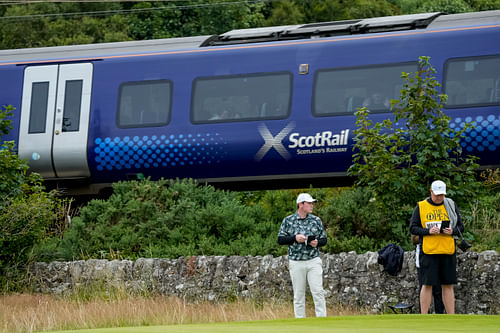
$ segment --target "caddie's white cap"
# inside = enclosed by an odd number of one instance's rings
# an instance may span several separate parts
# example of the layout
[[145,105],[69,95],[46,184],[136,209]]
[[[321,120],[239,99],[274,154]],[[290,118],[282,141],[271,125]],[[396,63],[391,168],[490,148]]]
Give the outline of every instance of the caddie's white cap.
[[313,202],[317,202],[317,200],[313,198],[312,197],[310,194],[306,193],[302,193],[298,195],[297,200],[296,199],[297,204],[303,202],[309,202],[309,203]]
[[436,195],[446,194],[446,185],[443,181],[437,180],[431,184],[431,189],[435,196]]

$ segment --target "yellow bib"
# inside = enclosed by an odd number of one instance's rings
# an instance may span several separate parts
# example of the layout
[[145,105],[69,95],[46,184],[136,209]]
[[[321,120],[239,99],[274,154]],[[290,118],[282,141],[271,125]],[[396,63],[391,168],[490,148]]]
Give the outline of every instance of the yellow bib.
[[[422,250],[426,254],[455,254],[455,243],[454,238],[450,235],[444,234],[429,235],[423,236]],[[437,223],[440,225],[441,221],[445,220],[449,220],[444,204],[437,206],[431,204],[426,200],[418,202],[421,224],[423,228],[430,228],[433,223]]]

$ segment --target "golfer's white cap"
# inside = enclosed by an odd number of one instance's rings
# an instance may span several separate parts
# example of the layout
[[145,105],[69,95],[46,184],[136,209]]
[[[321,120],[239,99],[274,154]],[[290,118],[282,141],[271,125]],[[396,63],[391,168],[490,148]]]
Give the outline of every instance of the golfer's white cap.
[[298,195],[297,200],[296,199],[297,204],[303,202],[309,202],[309,203],[313,202],[317,202],[317,200],[313,198],[310,194],[306,193],[302,193]]
[[435,180],[431,185],[431,189],[435,196],[436,195],[446,194],[446,185],[443,181],[439,180]]

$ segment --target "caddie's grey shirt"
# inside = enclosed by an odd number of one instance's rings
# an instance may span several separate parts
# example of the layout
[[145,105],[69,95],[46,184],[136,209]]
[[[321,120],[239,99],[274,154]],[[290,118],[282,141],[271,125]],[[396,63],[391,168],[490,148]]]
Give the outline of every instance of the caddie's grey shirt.
[[[312,235],[316,236],[316,239],[323,239],[326,241],[327,236],[320,218],[309,213],[304,219],[301,219],[297,212],[284,218],[277,237],[283,236],[287,237],[302,234],[306,236]],[[298,243],[294,241],[292,244],[288,245],[288,256],[290,260],[309,260],[319,256],[319,251],[318,247],[314,247],[307,245],[304,243]]]

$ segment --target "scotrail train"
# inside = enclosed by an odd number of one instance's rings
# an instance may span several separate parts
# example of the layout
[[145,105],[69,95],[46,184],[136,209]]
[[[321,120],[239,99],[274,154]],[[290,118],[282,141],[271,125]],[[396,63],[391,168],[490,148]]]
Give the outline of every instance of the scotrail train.
[[143,175],[152,179],[189,177],[216,184],[236,184],[242,188],[249,184],[265,187],[272,183],[301,185],[329,180],[340,185],[351,162],[356,108],[365,105],[371,110],[374,122],[388,117],[390,98],[398,98],[402,85],[401,72],[415,72],[419,56],[429,56],[446,93],[449,97],[444,111],[451,116],[451,127],[461,128],[465,122],[474,121],[476,126],[462,143],[465,152],[479,156],[483,167],[500,166],[500,10],[452,15],[434,13],[290,26],[237,30],[220,35],[132,42],[0,51],[0,104],[17,107],[13,119],[14,129],[7,138],[17,142],[19,156],[28,160],[30,167],[49,181],[59,182],[68,188],[91,191],[106,184]]

